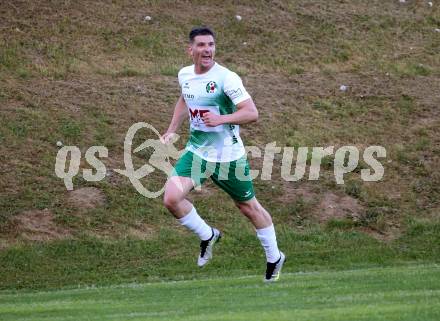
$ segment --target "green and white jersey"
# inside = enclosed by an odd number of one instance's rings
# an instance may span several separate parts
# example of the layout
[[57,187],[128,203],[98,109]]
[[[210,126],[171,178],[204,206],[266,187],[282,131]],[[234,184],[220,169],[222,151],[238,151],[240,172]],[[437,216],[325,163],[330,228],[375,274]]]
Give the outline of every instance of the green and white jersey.
[[250,98],[250,96],[245,89],[239,76],[235,73],[216,63],[208,72],[201,74],[195,74],[193,65],[182,68],[179,72],[178,77],[181,88],[182,95],[187,105],[190,119],[190,138],[185,148],[204,159],[210,162],[230,162],[238,159],[245,154],[243,143],[239,135],[239,125],[225,124],[213,127],[209,127],[204,124],[202,117],[204,113],[211,112],[220,115],[230,114],[236,111],[236,105]]

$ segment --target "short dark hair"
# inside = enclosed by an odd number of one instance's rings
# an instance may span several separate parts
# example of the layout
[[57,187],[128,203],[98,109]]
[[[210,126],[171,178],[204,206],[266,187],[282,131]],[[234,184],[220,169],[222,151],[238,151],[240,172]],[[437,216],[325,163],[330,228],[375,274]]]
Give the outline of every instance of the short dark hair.
[[189,36],[189,41],[192,42],[193,42],[195,37],[201,35],[210,35],[215,39],[216,38],[214,32],[208,27],[205,26],[201,27],[195,27],[190,31]]

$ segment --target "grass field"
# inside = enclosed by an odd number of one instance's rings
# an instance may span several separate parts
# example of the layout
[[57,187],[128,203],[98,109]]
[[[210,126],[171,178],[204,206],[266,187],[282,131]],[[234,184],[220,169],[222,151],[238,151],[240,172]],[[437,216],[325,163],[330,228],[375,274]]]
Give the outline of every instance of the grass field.
[[328,272],[283,274],[279,284],[264,284],[261,277],[252,276],[239,278],[235,277],[188,281],[153,283],[137,283],[106,287],[93,287],[47,291],[0,291],[0,317],[2,321],[18,320],[22,321],[39,320],[168,320],[262,320],[272,321],[290,320],[312,321],[373,320],[382,320],[435,321],[440,319],[440,265],[410,265],[400,267],[366,269]]

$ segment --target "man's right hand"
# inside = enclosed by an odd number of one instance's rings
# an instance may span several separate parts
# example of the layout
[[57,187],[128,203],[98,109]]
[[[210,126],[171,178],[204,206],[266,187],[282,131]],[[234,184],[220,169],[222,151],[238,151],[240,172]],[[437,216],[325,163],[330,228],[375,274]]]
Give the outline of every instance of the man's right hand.
[[168,132],[161,136],[160,140],[163,144],[167,144],[175,142],[178,138],[180,136],[175,133],[172,132],[168,133]]

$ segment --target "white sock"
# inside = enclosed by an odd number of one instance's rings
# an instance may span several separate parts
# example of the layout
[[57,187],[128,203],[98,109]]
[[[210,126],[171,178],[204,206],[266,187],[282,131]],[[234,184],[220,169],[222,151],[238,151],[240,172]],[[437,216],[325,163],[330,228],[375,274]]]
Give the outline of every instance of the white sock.
[[260,229],[256,229],[257,236],[261,243],[265,251],[266,257],[267,262],[274,263],[280,258],[280,252],[277,245],[276,235],[275,232],[274,226],[273,224],[265,228]]
[[194,206],[191,211],[183,217],[179,219],[178,219],[181,224],[198,235],[201,240],[207,240],[211,238],[212,234],[212,230],[210,226],[199,216]]

